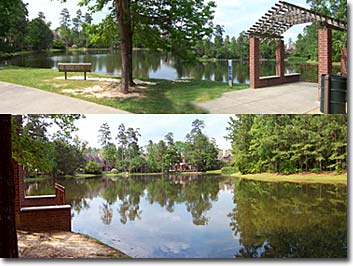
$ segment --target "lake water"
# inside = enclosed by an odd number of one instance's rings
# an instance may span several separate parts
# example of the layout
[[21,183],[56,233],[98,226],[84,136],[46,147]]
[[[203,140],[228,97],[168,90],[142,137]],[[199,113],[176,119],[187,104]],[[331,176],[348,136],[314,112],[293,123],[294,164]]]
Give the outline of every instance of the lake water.
[[[172,57],[168,56],[163,53],[150,51],[133,51],[133,67],[134,77],[139,78],[148,78],[167,79],[171,80],[185,78],[190,78],[198,80],[207,80],[228,82],[228,61],[215,62],[191,63],[188,64],[179,62]],[[92,63],[93,72],[102,74],[117,75],[121,74],[121,57],[119,51],[108,51],[90,50],[85,52],[81,51],[51,52],[36,53],[20,56],[13,57],[9,59],[0,58],[0,65],[12,65],[24,67],[49,68],[57,68],[58,63],[79,63],[88,62]],[[286,68],[286,73],[302,73],[302,81],[317,82],[317,66],[308,65],[292,64],[287,63]],[[233,61],[233,71],[234,83],[249,84],[249,65],[248,61]],[[268,76],[275,75],[276,62],[272,61],[263,61],[260,68],[261,76]],[[334,71],[340,71],[335,68]]]
[[[264,257],[325,258],[329,257],[342,258],[347,257],[347,187],[343,185],[319,185],[280,183],[267,183],[226,178],[218,176],[198,176],[151,177],[119,178],[103,178],[84,180],[57,180],[66,187],[66,198],[68,203],[72,205],[72,224],[74,232],[86,234],[122,251],[133,257],[142,258],[213,258]],[[48,194],[53,193],[53,181],[26,184],[26,191],[28,195]]]

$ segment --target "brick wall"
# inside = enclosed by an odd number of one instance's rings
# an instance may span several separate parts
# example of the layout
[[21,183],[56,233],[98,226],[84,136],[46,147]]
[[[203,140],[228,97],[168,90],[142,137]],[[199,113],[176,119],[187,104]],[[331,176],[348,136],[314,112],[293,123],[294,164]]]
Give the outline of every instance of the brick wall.
[[287,83],[300,82],[300,75],[291,75],[285,76],[285,50],[284,43],[281,39],[277,41],[276,50],[276,76],[272,77],[266,77],[260,78],[260,40],[255,37],[251,37],[250,40],[250,88],[254,89],[259,88],[278,85]]
[[[64,201],[64,191],[58,191],[57,193],[59,197],[54,196],[44,197],[25,197],[24,182],[24,168],[15,161],[13,161],[13,168],[15,191],[15,201],[16,223],[16,229],[32,231],[71,231],[71,207],[68,205],[63,205]],[[40,209],[42,206],[50,206],[55,208]],[[27,207],[34,207],[34,209],[26,210]]]
[[24,200],[24,201],[21,206],[24,207],[44,206],[46,206],[56,205],[56,197],[54,196],[49,196],[47,197],[26,197]]
[[62,209],[44,210],[22,211],[21,214],[18,229],[29,231],[36,231],[34,232],[43,231],[71,231],[71,212],[70,208],[60,208]]
[[342,48],[341,61],[341,72],[343,76],[347,77],[348,75],[348,55],[347,50],[345,47],[343,50]]
[[332,30],[330,29],[319,29],[318,34],[318,57],[319,61],[318,70],[318,96],[320,99],[321,93],[321,76],[324,75],[331,74],[332,72]]
[[16,223],[16,225],[19,219],[20,212],[21,206],[24,200],[24,172],[23,167],[18,164],[14,159],[13,161],[13,174],[14,178],[15,194],[15,205]]

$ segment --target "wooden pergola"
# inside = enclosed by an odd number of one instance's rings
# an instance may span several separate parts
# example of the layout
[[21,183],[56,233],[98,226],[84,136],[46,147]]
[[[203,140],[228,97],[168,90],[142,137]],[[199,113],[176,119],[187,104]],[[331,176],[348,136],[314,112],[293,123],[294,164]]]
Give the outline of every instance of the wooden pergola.
[[[247,33],[250,38],[250,84],[251,88],[256,88],[269,86],[292,82],[296,82],[300,80],[300,74],[285,75],[284,56],[284,49],[283,34],[293,26],[306,23],[318,23],[323,27],[319,31],[319,78],[324,74],[331,74],[332,70],[332,29],[336,30],[347,31],[347,23],[318,13],[314,11],[284,1],[280,1],[273,7],[253,25]],[[277,40],[276,57],[276,76],[260,78],[259,73],[260,53],[259,48],[260,40]]]

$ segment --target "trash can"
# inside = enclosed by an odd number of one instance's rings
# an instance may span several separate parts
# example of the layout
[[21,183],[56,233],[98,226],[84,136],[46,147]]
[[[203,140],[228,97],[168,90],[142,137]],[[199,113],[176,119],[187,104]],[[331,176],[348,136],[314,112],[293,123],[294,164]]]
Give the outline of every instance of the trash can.
[[347,114],[347,78],[342,76],[332,75],[322,75],[321,80],[321,90],[320,107],[320,111],[325,114],[325,79],[329,79],[328,83],[330,88],[329,89],[329,114]]
[[321,89],[320,106],[320,111],[321,113],[325,113],[325,81],[326,75],[322,75],[321,78]]
[[347,78],[342,76],[340,76],[330,75],[330,82],[331,86],[330,91],[330,113],[333,114],[346,114],[347,112]]

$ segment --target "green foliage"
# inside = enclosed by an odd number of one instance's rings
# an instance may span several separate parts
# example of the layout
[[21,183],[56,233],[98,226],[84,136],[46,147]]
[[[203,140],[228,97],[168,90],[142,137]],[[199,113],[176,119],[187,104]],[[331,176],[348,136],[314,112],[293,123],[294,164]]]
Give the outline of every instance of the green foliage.
[[51,30],[50,29],[50,23],[46,23],[43,16],[36,18],[29,22],[27,27],[27,31],[25,39],[26,45],[29,49],[37,51],[46,50],[52,47],[53,45],[53,34]]
[[24,48],[24,37],[26,29],[28,11],[27,10],[27,5],[22,2],[22,0],[2,0],[0,3],[0,51],[5,52],[11,52],[20,50]]
[[186,137],[186,141],[184,157],[187,162],[198,170],[204,172],[208,170],[215,170],[220,169],[221,163],[218,159],[218,149],[216,143],[214,139],[210,140],[202,131],[205,126],[204,121],[196,119],[192,124],[192,129],[190,133]]
[[[26,115],[13,117],[13,158],[24,166],[29,176],[46,173],[56,173],[73,172],[65,169],[77,168],[82,160],[82,153],[84,152],[86,144],[74,139],[71,144],[67,143],[71,140],[71,133],[75,131],[74,121],[82,116],[79,115]],[[49,135],[47,128],[56,125],[60,130],[52,136]],[[56,139],[52,142],[50,138]]]
[[269,172],[289,174],[317,169],[321,171],[331,170],[335,170],[339,172],[347,170],[347,116],[343,115],[322,116],[280,115],[240,115],[236,118],[232,118],[227,129],[229,132],[228,138],[232,141],[233,156],[233,162],[237,170],[244,174],[254,173]]
[[221,170],[222,175],[231,175],[235,173],[236,173],[235,168],[233,167],[223,167]]
[[86,165],[84,169],[86,174],[101,174],[102,172],[102,166],[97,163],[93,161],[89,161]]
[[[318,61],[318,35],[317,31],[321,26],[314,23],[304,29],[304,34],[299,34],[296,44],[296,55],[305,58],[308,60]],[[347,21],[347,0],[307,0],[307,2],[311,7],[315,11],[321,14],[332,17],[339,20],[343,21]],[[347,43],[347,32],[333,31],[333,61],[338,62],[340,61],[342,48],[346,47]]]

